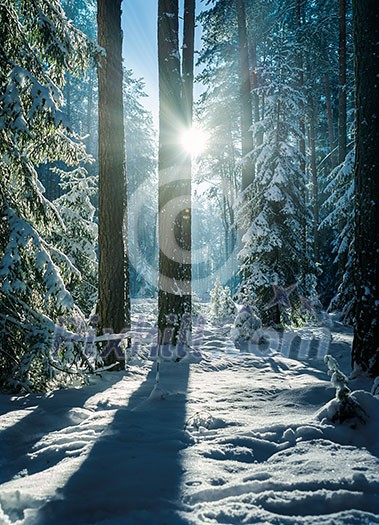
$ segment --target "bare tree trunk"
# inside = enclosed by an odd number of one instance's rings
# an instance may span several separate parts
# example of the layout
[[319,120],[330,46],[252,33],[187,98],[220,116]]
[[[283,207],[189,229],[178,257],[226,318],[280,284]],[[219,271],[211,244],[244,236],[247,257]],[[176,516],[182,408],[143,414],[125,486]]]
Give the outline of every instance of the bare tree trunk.
[[244,0],[237,0],[238,27],[239,43],[240,84],[241,116],[241,141],[243,162],[242,165],[242,191],[246,189],[252,182],[254,177],[254,167],[252,162],[247,156],[253,151],[253,142],[251,129],[252,123],[252,107],[251,92],[250,73],[247,36],[246,21],[246,13]]
[[328,126],[328,133],[330,152],[330,159],[329,164],[331,170],[335,167],[335,156],[333,152],[335,145],[334,128],[333,123],[332,106],[330,85],[329,74],[327,71],[324,76],[325,93],[326,103],[327,120]]
[[314,256],[316,261],[318,261],[319,255],[319,234],[318,230],[319,224],[319,191],[318,176],[316,158],[316,144],[315,121],[315,108],[311,99],[309,104],[311,113],[310,115],[309,136],[310,158],[312,182],[313,219],[314,223],[313,237],[314,243]]
[[[296,19],[299,36],[298,40],[298,44],[300,48],[297,59],[298,63],[299,75],[298,83],[300,92],[303,92],[304,86],[304,60],[303,53],[301,49],[302,42],[301,41],[300,34],[302,23],[302,4],[301,0],[297,0],[296,7]],[[300,138],[300,152],[301,154],[300,169],[302,173],[306,173],[306,151],[305,128],[305,115],[303,114],[300,118],[299,127],[301,135]],[[300,107],[304,113],[304,104],[300,102]]]
[[356,61],[355,65],[356,81],[356,122],[357,136],[355,170],[355,193],[356,219],[354,271],[356,291],[355,332],[353,344],[353,365],[374,377],[379,375],[379,256],[379,181],[378,172],[379,138],[376,119],[379,94],[378,82],[379,60],[378,48],[379,36],[379,3],[375,0],[353,0],[353,23]]
[[72,125],[71,118],[71,75],[72,74],[68,73],[66,79],[65,91],[66,95],[66,110],[67,118],[70,124],[70,126]]
[[[122,42],[121,19],[121,0],[97,0],[98,36],[99,45],[105,49],[106,55],[101,57],[98,70],[99,88],[99,306],[100,328],[118,333],[130,327],[129,269],[127,252],[126,211],[126,168],[124,134],[123,100]],[[114,363],[120,356],[116,356],[116,351],[112,349],[112,353],[107,356],[107,363]]]
[[92,127],[93,107],[93,100],[94,78],[94,73],[92,67],[89,72],[88,86],[87,95],[87,113],[86,118],[87,116],[86,128],[87,138],[86,142],[87,148],[88,153],[93,153],[92,148],[92,144],[93,144],[92,140],[91,131]]
[[[194,56],[195,34],[195,0],[184,0],[184,15],[182,65],[182,85],[184,117],[184,121],[185,125],[188,129],[192,129],[193,119],[193,101],[194,79]],[[190,261],[190,265],[183,266],[182,271],[184,278],[189,284],[189,290],[182,306],[183,314],[188,317],[187,325],[189,331],[191,323],[190,323],[192,287],[192,274],[191,245],[192,241],[191,228],[191,193],[192,189],[191,185],[192,163],[191,155],[187,154],[184,159],[183,174],[186,181],[187,201],[187,208],[181,216],[181,224],[182,236],[181,243],[183,247],[187,252],[187,256]]]
[[[257,71],[257,59],[256,38],[254,33],[250,45],[251,67],[252,72],[251,75],[251,86],[253,90],[253,95],[252,99],[253,103],[253,107],[254,123],[257,124],[260,120],[260,104],[258,92],[259,84],[258,76]],[[263,142],[263,132],[257,132],[255,138],[256,146],[260,146]]]
[[[194,66],[194,49],[195,27],[195,0],[185,0],[184,7],[184,24],[183,47],[183,60],[182,67],[183,89],[183,100],[186,126],[190,128],[192,125],[193,103]],[[188,158],[191,160],[189,155]]]
[[346,0],[339,0],[339,76],[338,113],[338,160],[340,164],[345,160],[346,154],[347,137],[346,128],[346,106],[347,102],[346,91]]
[[185,103],[182,94],[182,81],[180,63],[178,31],[178,0],[158,0],[158,54],[159,76],[159,193],[159,277],[158,316],[159,338],[160,344],[178,344],[186,342],[187,330],[190,324],[191,302],[191,167],[179,143],[178,136],[192,117],[192,95],[191,84],[193,77],[193,57],[187,55],[186,45],[191,46],[191,26],[193,3],[186,2],[185,38],[190,41],[184,44],[186,55],[183,65],[185,76]]

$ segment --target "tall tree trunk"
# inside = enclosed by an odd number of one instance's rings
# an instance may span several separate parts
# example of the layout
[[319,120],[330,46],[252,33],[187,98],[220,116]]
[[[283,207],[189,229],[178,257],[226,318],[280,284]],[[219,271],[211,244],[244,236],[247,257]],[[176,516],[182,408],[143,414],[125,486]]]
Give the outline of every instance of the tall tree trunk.
[[[304,1],[302,6],[302,0],[297,0],[296,7],[296,20],[298,32],[298,45],[299,47],[297,59],[298,65],[299,75],[298,82],[299,90],[302,94],[304,90],[304,60],[302,48],[302,39],[301,35],[302,27],[302,9],[304,6]],[[305,128],[305,115],[303,114],[300,118],[299,127],[301,136],[300,137],[300,143],[299,147],[301,155],[300,169],[302,173],[306,173],[306,151]],[[303,113],[304,111],[304,104],[300,101],[300,106]]]
[[65,89],[66,97],[66,112],[68,121],[70,125],[71,126],[72,126],[71,117],[71,106],[72,108],[71,99],[71,74],[67,72]]
[[[257,71],[257,48],[256,37],[254,33],[253,34],[250,45],[251,67],[252,72],[251,75],[251,86],[253,90],[252,103],[253,101],[253,109],[254,123],[257,124],[260,120],[260,105],[258,92],[259,84],[258,76]],[[255,138],[256,146],[260,146],[263,142],[263,132],[261,131],[255,134]]]
[[355,315],[356,321],[353,345],[353,364],[374,377],[379,375],[379,292],[378,288],[379,278],[379,179],[378,174],[379,136],[377,130],[377,119],[379,92],[378,84],[379,58],[378,48],[379,36],[379,5],[377,0],[353,0],[353,21],[356,64],[355,62],[356,84],[356,122],[357,136],[355,170],[355,203],[356,209],[355,260],[356,308]]
[[339,0],[339,58],[338,103],[339,110],[338,111],[338,160],[340,164],[345,160],[346,154],[347,137],[346,128],[346,106],[347,102],[346,93],[346,0]]
[[[306,0],[297,0],[296,5],[297,46],[298,45],[297,57],[298,77],[298,89],[302,97],[304,94],[304,65],[302,25],[303,25],[303,12]],[[309,181],[306,179],[307,173],[306,144],[306,133],[305,118],[306,112],[305,105],[300,98],[299,105],[300,112],[299,121],[299,129],[300,133],[299,142],[300,159],[299,163],[300,170],[304,177],[307,183]],[[301,239],[304,259],[306,259],[309,250],[313,251],[313,245],[308,242],[308,228],[305,220],[301,227],[302,232]],[[302,193],[303,203],[307,206],[308,197],[305,183]],[[301,277],[301,284],[306,288],[306,274]],[[315,231],[312,231],[312,236]],[[309,257],[312,257],[312,252]]]
[[[189,84],[194,75],[191,71],[191,58],[187,56],[186,41],[184,47],[186,51],[186,59],[184,64],[186,93],[185,104],[182,94],[182,81],[180,63],[178,31],[178,0],[158,0],[158,55],[159,77],[159,155],[158,159],[159,179],[159,270],[158,323],[160,344],[178,344],[185,343],[190,322],[191,302],[191,182],[189,164],[179,143],[178,136],[188,123],[188,119],[193,115],[189,106],[190,101],[192,107],[192,92]],[[192,16],[192,9],[187,2],[185,26],[186,38],[191,34],[190,28]]]
[[[121,0],[97,0],[98,36],[99,45],[105,49],[106,55],[101,57],[98,70],[99,90],[99,251],[99,306],[100,328],[104,330],[111,330],[117,333],[129,328],[130,324],[129,270],[127,251],[126,212],[126,166],[124,137],[122,47],[121,12]],[[106,361],[111,363],[117,360],[114,349],[108,356]]]
[[[184,6],[183,51],[182,69],[183,85],[183,97],[185,125],[189,128],[192,126],[193,104],[194,67],[194,50],[195,28],[195,0],[185,0]],[[189,161],[192,159],[188,156]]]
[[[71,126],[72,124],[71,119],[72,115],[71,86],[71,73],[67,71],[66,76],[66,82],[64,91],[66,96],[66,110],[67,118]],[[72,0],[68,0],[66,4],[65,11],[67,18],[71,20],[75,19],[72,7]]]
[[312,182],[313,219],[314,223],[313,239],[314,241],[314,256],[316,261],[318,261],[319,255],[319,234],[318,230],[319,224],[319,191],[318,176],[316,158],[316,143],[315,120],[315,110],[313,101],[311,99],[309,103],[310,111],[309,137],[310,159]]
[[330,152],[330,156],[329,165],[331,171],[335,166],[335,156],[333,152],[335,147],[335,142],[333,120],[332,105],[329,74],[327,71],[324,76],[325,93],[326,103],[327,120],[328,128],[328,135]]
[[242,191],[246,189],[251,183],[254,177],[254,167],[252,162],[247,156],[253,151],[253,142],[251,129],[252,123],[252,111],[251,88],[248,49],[246,22],[246,13],[244,0],[237,0],[238,27],[239,43],[240,86],[241,127],[241,143],[243,160],[242,167]]
[[92,148],[93,143],[91,134],[93,111],[93,106],[94,74],[94,70],[91,68],[89,72],[89,75],[87,87],[87,99],[86,132],[87,136],[86,143],[88,153],[93,153]]
[[[186,128],[191,129],[193,122],[193,102],[194,80],[194,56],[195,34],[195,8],[196,0],[184,0],[184,7],[183,45],[182,60],[182,86],[184,117],[184,121]],[[187,209],[182,217],[182,245],[187,252],[191,263],[191,196],[191,185],[192,163],[191,155],[187,154],[184,159],[183,174],[186,181],[187,197],[188,202]],[[186,302],[182,307],[188,317],[191,311],[191,298],[192,292],[191,288],[192,274],[192,263],[190,266],[183,268],[185,279],[189,282],[190,288]]]

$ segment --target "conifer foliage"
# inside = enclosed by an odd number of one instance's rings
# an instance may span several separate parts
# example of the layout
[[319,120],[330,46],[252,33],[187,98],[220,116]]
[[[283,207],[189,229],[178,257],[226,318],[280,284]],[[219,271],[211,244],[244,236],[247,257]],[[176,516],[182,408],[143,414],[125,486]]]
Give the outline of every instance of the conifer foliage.
[[337,292],[332,299],[329,309],[333,311],[337,311],[341,312],[341,321],[348,323],[352,323],[354,316],[355,290],[353,279],[353,270],[352,265],[354,249],[354,168],[355,154],[354,150],[350,150],[347,154],[345,161],[332,170],[328,177],[328,181],[325,192],[329,195],[324,204],[324,209],[328,211],[325,219],[321,222],[320,228],[332,227],[336,230],[333,245],[334,263],[338,265],[337,277],[339,282]]
[[67,256],[51,242],[53,231],[62,225],[58,210],[44,197],[44,189],[38,179],[38,171],[41,166],[59,161],[68,166],[75,166],[87,159],[84,147],[67,125],[66,117],[61,108],[63,104],[62,90],[65,71],[83,71],[93,50],[85,36],[74,28],[66,18],[58,0],[23,0],[19,2],[5,0],[0,3],[0,171],[1,175],[0,198],[1,213],[0,234],[0,371],[0,384],[28,389],[43,387],[47,380],[66,368],[63,350],[59,355],[51,353],[54,324],[59,316],[73,312],[74,301],[65,284],[79,272]]
[[91,200],[98,191],[95,176],[89,176],[84,167],[78,167],[60,174],[62,181],[60,185],[64,194],[53,202],[63,221],[63,228],[60,228],[53,238],[57,247],[68,256],[72,263],[79,272],[79,276],[71,278],[68,288],[77,305],[85,315],[89,316],[94,309],[97,298],[97,279],[98,263],[96,250],[97,246],[97,225],[94,221],[95,208]]
[[251,290],[250,304],[255,303],[262,314],[264,321],[280,323],[280,308],[266,310],[272,295],[271,287],[273,283],[287,288],[296,283],[302,294],[308,296],[313,294],[315,267],[312,261],[307,235],[312,223],[312,216],[306,206],[306,176],[301,168],[303,159],[301,152],[297,145],[303,136],[298,124],[302,117],[301,111],[303,100],[302,92],[296,89],[293,82],[295,65],[291,56],[292,50],[281,34],[275,34],[270,46],[275,49],[272,60],[262,74],[263,83],[262,94],[266,101],[264,118],[255,125],[255,134],[264,136],[263,143],[255,148],[256,175],[247,195],[248,209],[242,213],[242,222],[247,230],[243,237],[244,247],[239,256],[242,262],[243,288]]

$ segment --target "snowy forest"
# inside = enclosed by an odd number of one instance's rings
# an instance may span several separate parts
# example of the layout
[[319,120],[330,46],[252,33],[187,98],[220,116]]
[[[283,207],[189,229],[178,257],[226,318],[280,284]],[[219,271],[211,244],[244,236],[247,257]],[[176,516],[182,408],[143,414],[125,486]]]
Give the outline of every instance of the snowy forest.
[[[0,0],[0,525],[198,525],[203,524],[348,525],[379,524],[379,193],[378,152],[379,4],[374,0],[75,0]],[[156,114],[147,107],[149,83],[128,67],[123,46],[125,21],[148,11],[154,16],[155,34],[143,37],[156,42],[157,56],[139,56],[157,69]]]

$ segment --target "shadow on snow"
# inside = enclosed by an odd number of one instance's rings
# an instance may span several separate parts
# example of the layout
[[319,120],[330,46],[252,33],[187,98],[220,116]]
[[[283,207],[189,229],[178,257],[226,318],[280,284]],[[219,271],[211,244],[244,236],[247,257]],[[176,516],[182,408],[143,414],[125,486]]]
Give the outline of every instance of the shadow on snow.
[[149,396],[155,384],[155,367],[151,370],[146,379],[130,398],[127,406],[117,411],[112,422],[95,443],[86,459],[58,493],[56,499],[49,502],[41,509],[36,524],[41,525],[65,525],[98,523],[131,525],[135,522],[151,525],[187,524],[177,513],[176,502],[178,498],[182,475],[180,451],[188,445],[184,429],[189,365],[184,363],[164,363],[161,369],[161,383],[166,390],[172,386],[173,391],[167,393],[164,399]]

